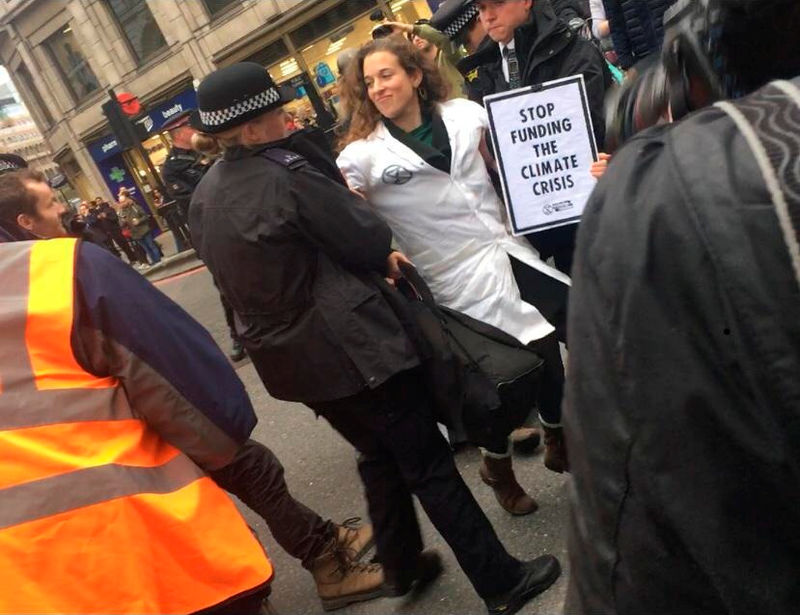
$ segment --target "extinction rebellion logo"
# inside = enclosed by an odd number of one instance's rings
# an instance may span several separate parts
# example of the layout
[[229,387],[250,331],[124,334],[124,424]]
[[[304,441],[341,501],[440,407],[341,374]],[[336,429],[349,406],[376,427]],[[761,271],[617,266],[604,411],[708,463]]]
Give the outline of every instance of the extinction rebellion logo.
[[413,174],[410,170],[398,165],[392,165],[386,168],[385,168],[382,174],[382,179],[383,183],[387,184],[402,185],[408,182],[413,178]]

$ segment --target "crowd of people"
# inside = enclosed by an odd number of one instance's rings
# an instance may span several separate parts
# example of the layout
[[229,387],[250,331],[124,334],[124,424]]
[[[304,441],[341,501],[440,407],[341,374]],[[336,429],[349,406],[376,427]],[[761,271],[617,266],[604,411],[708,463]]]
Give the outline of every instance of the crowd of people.
[[[0,280],[4,342],[0,354],[0,509],[0,612],[261,613],[275,571],[225,491],[262,516],[279,545],[311,572],[325,611],[384,596],[400,596],[433,582],[443,570],[442,556],[423,545],[414,496],[449,548],[490,615],[514,614],[558,580],[563,566],[551,553],[523,562],[510,555],[455,466],[452,446],[463,439],[481,445],[480,477],[511,515],[531,515],[539,505],[512,468],[513,443],[544,444],[544,467],[570,476],[568,615],[793,613],[800,598],[800,320],[800,6],[793,0],[602,0],[447,0],[427,22],[380,24],[373,41],[339,56],[341,109],[335,144],[315,128],[301,128],[284,113],[285,93],[262,66],[247,61],[218,69],[199,82],[196,109],[170,121],[173,146],[163,170],[176,244],[196,249],[219,291],[237,357],[248,355],[271,396],[306,405],[356,448],[371,525],[327,520],[290,496],[276,455],[249,437],[257,419],[242,384],[206,331],[112,252],[135,264],[161,259],[146,211],[124,190],[113,207],[99,198],[81,205],[75,228],[99,246],[69,238],[61,207],[43,176],[0,154]],[[484,101],[488,95],[582,74],[598,157],[590,172],[599,180],[579,223],[515,238],[508,230]],[[537,360],[537,383],[520,402],[498,394],[479,434],[471,400],[487,398],[480,362],[466,352],[437,305],[484,336]],[[443,418],[441,385],[463,411],[462,421]],[[621,87],[613,77],[617,70],[629,70]],[[448,422],[449,443],[436,421]]]

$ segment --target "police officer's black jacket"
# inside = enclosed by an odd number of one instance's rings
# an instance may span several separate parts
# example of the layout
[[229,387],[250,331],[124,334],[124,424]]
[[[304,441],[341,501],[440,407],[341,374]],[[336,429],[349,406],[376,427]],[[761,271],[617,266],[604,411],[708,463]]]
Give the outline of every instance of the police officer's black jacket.
[[[534,2],[530,20],[515,31],[515,51],[519,60],[522,85],[535,85],[548,81],[583,73],[591,116],[598,147],[602,147],[605,132],[604,105],[605,92],[611,83],[611,76],[604,59],[596,47],[569,30],[566,24],[556,16],[549,2]],[[460,62],[458,68],[465,78],[470,99],[482,105],[484,96],[508,90],[509,86],[503,74],[501,50],[498,44],[487,37],[473,54]]]
[[[564,417],[573,475],[570,556],[571,580],[565,612],[571,615],[718,615],[747,614],[792,615],[800,612],[800,292],[779,220],[755,157],[729,115],[713,107],[671,127],[658,127],[633,138],[615,157],[587,206],[580,227],[573,271],[569,321],[570,356]],[[784,101],[782,110],[750,114],[772,133],[767,164],[781,165],[796,236],[800,229],[800,111],[773,87],[763,100]]]
[[367,387],[374,388],[393,375],[418,364],[417,356],[394,312],[383,299],[375,279],[384,273],[391,242],[391,230],[361,199],[336,180],[324,175],[299,155],[273,146],[259,149],[232,148],[211,168],[193,193],[190,210],[190,226],[195,246],[240,320],[243,342],[268,391],[277,398],[305,402],[326,401],[350,396]]
[[173,199],[184,209],[188,206],[193,192],[209,167],[194,150],[188,150],[175,146],[170,151],[162,167],[162,177],[169,197]]

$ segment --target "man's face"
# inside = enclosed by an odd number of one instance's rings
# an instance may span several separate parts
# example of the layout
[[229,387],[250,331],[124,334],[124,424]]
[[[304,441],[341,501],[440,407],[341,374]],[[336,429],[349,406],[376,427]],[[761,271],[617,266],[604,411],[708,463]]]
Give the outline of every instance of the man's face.
[[17,219],[17,224],[39,237],[47,239],[67,236],[67,232],[62,223],[62,216],[66,211],[66,207],[56,199],[53,191],[47,183],[35,181],[26,181],[25,184],[28,191],[36,197],[36,215],[20,214]]
[[532,5],[532,0],[478,0],[477,5],[479,12],[479,18],[490,38],[496,42],[505,44],[513,39],[515,29],[527,21]]

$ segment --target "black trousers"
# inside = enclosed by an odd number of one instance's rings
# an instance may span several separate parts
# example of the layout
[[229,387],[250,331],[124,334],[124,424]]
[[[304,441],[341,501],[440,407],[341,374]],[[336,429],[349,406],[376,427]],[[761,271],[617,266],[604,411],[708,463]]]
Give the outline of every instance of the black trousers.
[[332,521],[322,519],[318,514],[293,498],[284,479],[284,471],[280,462],[271,450],[257,442],[250,440],[243,445],[232,462],[223,468],[208,473],[221,488],[236,496],[247,506],[264,518],[276,542],[289,554],[299,560],[306,569],[310,568],[316,558],[322,553],[336,531]]
[[359,450],[360,456],[358,464],[375,533],[378,558],[386,569],[412,571],[423,545],[411,495],[416,495],[430,520],[449,545],[478,594],[487,599],[509,590],[520,580],[520,563],[508,554],[456,468],[450,449],[434,422],[430,397],[417,369],[398,374],[376,389],[364,391],[352,397],[335,401],[311,404],[314,410],[325,417],[337,431]]
[[510,255],[509,255],[515,280],[520,291],[521,298],[537,308],[542,315],[555,327],[558,340],[567,344],[567,314],[569,295],[569,286],[539,271]]

